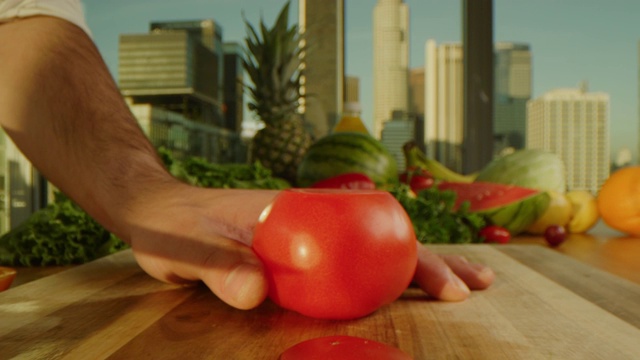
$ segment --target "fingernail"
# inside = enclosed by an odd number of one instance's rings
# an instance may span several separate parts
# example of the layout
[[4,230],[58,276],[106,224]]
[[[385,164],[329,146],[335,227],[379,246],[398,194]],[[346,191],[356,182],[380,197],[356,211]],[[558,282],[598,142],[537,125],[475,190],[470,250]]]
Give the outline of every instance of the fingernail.
[[489,267],[483,266],[481,266],[477,268],[478,272],[478,278],[484,282],[488,284],[492,282],[495,277],[495,274],[493,270]]
[[259,300],[262,296],[263,278],[261,268],[252,264],[242,263],[235,267],[228,275],[225,281],[225,292],[236,301],[239,306],[244,307],[244,306],[251,307],[256,306],[255,302]]
[[448,281],[443,290],[441,298],[444,300],[454,301],[463,300],[467,298],[470,293],[470,289],[461,279],[456,276],[453,272],[449,271],[448,274]]

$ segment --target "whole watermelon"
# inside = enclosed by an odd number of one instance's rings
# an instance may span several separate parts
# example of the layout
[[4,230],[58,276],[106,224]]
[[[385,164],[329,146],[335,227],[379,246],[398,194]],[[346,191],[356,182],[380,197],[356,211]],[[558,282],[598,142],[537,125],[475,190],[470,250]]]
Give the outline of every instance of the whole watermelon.
[[306,187],[325,179],[345,173],[361,173],[367,175],[378,187],[387,184],[397,182],[398,173],[396,160],[381,142],[369,135],[357,132],[336,132],[323,137],[311,145],[304,156],[298,168],[297,175],[297,186]]

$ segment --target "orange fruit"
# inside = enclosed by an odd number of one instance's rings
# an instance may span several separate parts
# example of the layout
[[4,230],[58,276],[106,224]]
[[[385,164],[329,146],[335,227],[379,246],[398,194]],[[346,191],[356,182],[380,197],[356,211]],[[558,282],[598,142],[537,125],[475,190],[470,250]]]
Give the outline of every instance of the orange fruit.
[[640,166],[629,166],[620,169],[611,174],[609,178],[603,184],[597,196],[597,207],[600,215],[604,222],[612,228],[628,234],[640,237]]

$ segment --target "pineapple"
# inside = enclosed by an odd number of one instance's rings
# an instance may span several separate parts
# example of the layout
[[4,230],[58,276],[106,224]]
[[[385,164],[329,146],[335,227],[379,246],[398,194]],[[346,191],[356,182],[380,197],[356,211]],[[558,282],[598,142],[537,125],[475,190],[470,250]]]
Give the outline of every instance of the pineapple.
[[260,34],[244,19],[247,27],[246,52],[243,64],[254,86],[247,86],[250,97],[248,108],[256,113],[265,126],[257,132],[252,142],[252,161],[260,161],[262,165],[270,169],[274,175],[295,183],[297,167],[312,141],[311,135],[306,128],[302,117],[298,110],[301,97],[301,54],[303,50],[300,44],[300,36],[297,25],[288,26],[289,1],[282,8],[271,30],[260,20]]

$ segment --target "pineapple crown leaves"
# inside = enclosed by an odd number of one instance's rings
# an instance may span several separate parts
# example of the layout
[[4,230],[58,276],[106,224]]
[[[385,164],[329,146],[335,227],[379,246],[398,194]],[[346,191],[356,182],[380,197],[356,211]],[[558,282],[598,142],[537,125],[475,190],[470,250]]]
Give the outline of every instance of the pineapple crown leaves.
[[272,28],[268,28],[261,18],[259,32],[244,18],[247,30],[245,54],[243,65],[254,86],[244,85],[249,92],[251,100],[248,104],[248,108],[256,113],[265,123],[272,124],[278,121],[287,119],[291,114],[297,114],[299,100],[302,96],[300,90],[302,72],[301,65],[301,56],[304,50],[300,42],[301,38],[297,25],[288,26],[289,3],[287,1],[280,12]]

